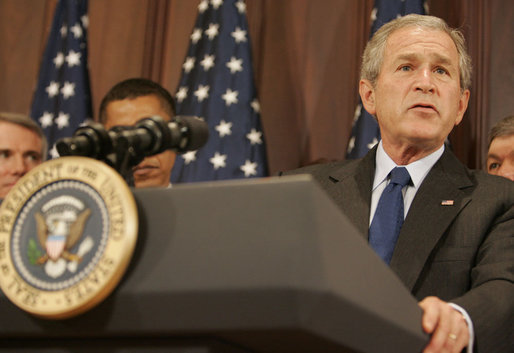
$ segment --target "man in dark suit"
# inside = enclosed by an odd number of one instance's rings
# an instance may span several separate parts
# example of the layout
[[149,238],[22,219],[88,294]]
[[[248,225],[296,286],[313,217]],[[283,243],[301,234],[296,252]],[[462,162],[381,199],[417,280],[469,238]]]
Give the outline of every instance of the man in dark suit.
[[[514,182],[467,169],[443,144],[449,133],[461,120],[468,105],[471,65],[462,34],[451,28],[442,20],[431,16],[409,15],[384,25],[369,42],[364,53],[359,89],[364,107],[379,123],[382,140],[361,160],[311,166],[290,173],[310,173],[314,176],[381,256],[420,302],[423,312],[422,327],[432,337],[424,352],[459,352],[463,350],[487,353],[513,351],[514,287]],[[400,219],[390,227],[380,221],[388,209],[382,205],[382,197],[398,185]],[[395,169],[407,175],[404,184],[391,181]],[[385,243],[382,238],[391,227],[397,227],[396,237]]]

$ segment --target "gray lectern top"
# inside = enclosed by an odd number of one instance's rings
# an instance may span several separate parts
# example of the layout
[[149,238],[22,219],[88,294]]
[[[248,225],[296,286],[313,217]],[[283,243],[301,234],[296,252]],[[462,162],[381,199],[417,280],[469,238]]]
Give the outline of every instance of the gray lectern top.
[[63,321],[48,321],[32,317],[15,307],[3,295],[0,299],[0,347],[27,352],[33,348],[40,352],[85,352],[84,339],[88,339],[95,352],[378,352],[411,353],[420,352],[429,339],[421,327],[421,311],[414,299],[396,276],[368,246],[364,238],[309,176],[288,177],[175,185],[170,189],[148,189],[134,190],[140,221],[139,240],[129,269],[115,292],[105,301],[81,316]]

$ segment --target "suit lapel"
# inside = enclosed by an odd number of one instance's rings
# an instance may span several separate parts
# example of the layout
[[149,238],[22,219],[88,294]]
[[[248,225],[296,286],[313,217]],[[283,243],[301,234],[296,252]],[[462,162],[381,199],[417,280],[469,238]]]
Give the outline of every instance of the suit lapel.
[[390,265],[391,269],[396,273],[407,287],[412,291],[430,254],[436,246],[438,242],[461,209],[471,200],[462,189],[473,185],[467,174],[466,169],[451,152],[445,151],[443,155],[430,171],[417,193],[412,203],[400,233]]
[[333,190],[329,191],[338,205],[348,217],[350,221],[354,224],[363,237],[367,240],[369,224],[369,217],[371,198],[371,191],[374,175],[376,147],[362,159],[358,161],[354,161],[350,164],[331,173],[329,177],[333,183]]

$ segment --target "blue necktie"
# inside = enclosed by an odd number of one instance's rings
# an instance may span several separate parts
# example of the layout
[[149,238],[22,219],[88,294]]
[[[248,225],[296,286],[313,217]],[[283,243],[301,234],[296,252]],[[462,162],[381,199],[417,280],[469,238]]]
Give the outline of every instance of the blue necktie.
[[369,244],[386,263],[390,263],[395,245],[404,220],[404,205],[403,201],[402,188],[410,182],[410,176],[405,167],[396,167],[390,173],[391,179],[389,183],[383,191],[378,203],[376,211],[369,230]]

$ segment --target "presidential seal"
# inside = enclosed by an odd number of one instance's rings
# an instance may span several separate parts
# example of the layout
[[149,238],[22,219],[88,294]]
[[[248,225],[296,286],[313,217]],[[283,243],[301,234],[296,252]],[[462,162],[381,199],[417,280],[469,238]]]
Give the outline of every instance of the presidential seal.
[[113,169],[102,162],[84,157],[62,157],[44,163],[32,170],[19,181],[7,195],[0,207],[0,286],[5,295],[16,305],[27,312],[44,318],[57,319],[72,317],[88,310],[106,298],[118,284],[130,261],[137,239],[137,208],[131,191],[121,176]]

